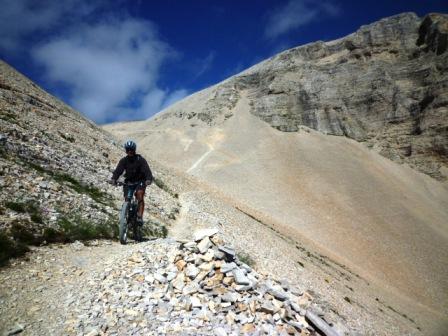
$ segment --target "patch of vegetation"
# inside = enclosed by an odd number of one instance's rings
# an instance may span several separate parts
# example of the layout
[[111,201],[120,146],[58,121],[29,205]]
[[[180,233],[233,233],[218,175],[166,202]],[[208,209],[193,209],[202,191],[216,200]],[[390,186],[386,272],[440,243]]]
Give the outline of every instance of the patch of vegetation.
[[168,231],[166,226],[162,223],[153,219],[151,219],[147,221],[146,222],[142,228],[142,232],[146,235],[151,237],[166,238],[168,234]]
[[44,168],[37,164],[32,162],[26,161],[22,161],[26,163],[26,165],[40,173],[45,173],[49,174],[50,172]]
[[49,243],[66,242],[66,237],[64,233],[53,228],[49,227],[44,229],[42,237],[45,242]]
[[24,203],[18,202],[9,201],[5,203],[5,206],[10,209],[16,212],[23,213],[27,212],[26,211]]
[[176,193],[162,180],[160,178],[154,177],[154,182],[159,188],[163,190],[169,194],[173,197],[175,198],[179,198],[179,197],[178,193]]
[[59,134],[61,137],[67,141],[72,142],[70,143],[74,143],[75,142],[75,138],[71,135],[67,133],[68,134],[61,133],[63,132],[59,132]]
[[43,219],[41,211],[34,201],[30,201],[26,203],[26,209],[30,217],[33,222],[42,224],[43,223]]
[[58,226],[60,227],[60,231],[49,231],[46,233],[48,237],[53,238],[58,237],[61,233],[67,243],[77,240],[89,240],[101,238],[114,238],[118,236],[118,226],[116,222],[110,219],[96,224],[94,222],[84,219],[78,214],[77,214],[72,217],[61,216],[58,220]]
[[31,216],[30,217],[33,222],[42,224],[44,222],[40,208],[36,205],[35,201],[31,200],[25,203],[21,202],[9,201],[5,203],[5,206],[10,209],[16,212],[23,213],[27,213]]
[[53,172],[35,163],[25,160],[20,160],[25,164],[31,168],[42,174],[46,174],[53,178],[53,179],[61,184],[68,184],[72,189],[81,194],[85,194],[89,196],[97,202],[105,205],[109,204],[112,199],[112,197],[107,193],[94,186],[88,185],[78,180],[72,176],[66,173],[62,172]]
[[13,123],[17,123],[17,119],[15,115],[14,114],[2,111],[2,114],[0,114],[0,119],[1,119],[8,122]]
[[29,249],[26,244],[19,241],[15,241],[2,232],[0,232],[0,266],[6,265],[9,259],[19,257],[25,254]]
[[255,261],[250,255],[245,252],[241,252],[237,253],[237,256],[240,261],[249,266],[252,267],[255,265]]
[[19,242],[25,245],[38,245],[42,242],[42,238],[37,236],[37,235],[30,230],[30,225],[25,225],[27,224],[25,221],[24,225],[18,221],[16,221],[12,223],[11,229],[10,231],[11,235],[16,242]]
[[102,191],[98,188],[94,186],[90,186],[83,183],[79,181],[70,175],[65,173],[58,173],[53,173],[53,178],[58,182],[62,184],[64,183],[68,183],[72,189],[82,194],[86,194],[99,203],[108,204],[111,200],[111,196],[107,193]]
[[7,152],[3,146],[0,146],[0,157],[7,160],[9,159],[8,153]]

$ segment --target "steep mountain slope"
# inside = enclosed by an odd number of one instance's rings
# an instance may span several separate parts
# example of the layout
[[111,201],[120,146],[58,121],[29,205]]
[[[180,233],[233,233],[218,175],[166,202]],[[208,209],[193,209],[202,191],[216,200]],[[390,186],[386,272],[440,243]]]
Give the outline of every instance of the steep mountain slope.
[[[61,241],[86,238],[112,237],[117,228],[118,208],[121,198],[120,190],[109,186],[105,183],[110,177],[110,170],[123,154],[120,148],[110,136],[80,114],[45,92],[5,63],[0,60],[0,185],[2,191],[0,195],[0,232],[1,236],[0,263],[4,262],[9,256],[22,252],[28,244],[38,245],[43,242]],[[176,201],[166,195],[162,197],[164,192],[156,187],[152,201],[165,198],[166,202],[158,202],[160,209],[151,207],[152,217],[157,216],[160,221],[169,221],[168,215],[176,206]]]
[[358,32],[333,42],[318,42],[284,52],[221,83],[186,98],[147,121],[109,125],[104,128],[120,138],[134,138],[144,147],[147,155],[196,178],[223,195],[234,205],[298,241],[309,241],[322,251],[398,296],[404,296],[446,321],[448,305],[448,186],[408,167],[392,162],[377,153],[409,165],[440,180],[446,180],[447,156],[447,88],[446,16],[431,15],[422,20],[412,14],[402,14],[361,28]]

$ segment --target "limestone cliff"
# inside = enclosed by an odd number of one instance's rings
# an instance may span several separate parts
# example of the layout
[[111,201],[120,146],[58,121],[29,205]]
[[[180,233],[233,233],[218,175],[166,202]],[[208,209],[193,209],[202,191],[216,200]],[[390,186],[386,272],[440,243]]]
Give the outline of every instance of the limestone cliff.
[[209,89],[205,90],[170,108],[154,120],[165,119],[171,115],[209,124],[221,123],[233,115],[228,111],[237,103],[241,90],[250,90],[251,113],[282,132],[296,132],[303,125],[327,134],[349,137],[363,143],[396,162],[404,163],[439,180],[446,180],[448,176],[448,56],[447,48],[448,15],[431,14],[422,19],[411,13],[405,13],[361,27],[357,32],[335,41],[312,43],[285,51]]

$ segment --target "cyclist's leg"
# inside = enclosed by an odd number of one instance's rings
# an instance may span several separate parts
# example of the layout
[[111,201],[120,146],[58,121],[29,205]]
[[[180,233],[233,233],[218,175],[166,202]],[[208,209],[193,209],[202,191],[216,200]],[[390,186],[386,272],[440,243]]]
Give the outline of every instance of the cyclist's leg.
[[127,197],[128,191],[128,187],[127,185],[123,185],[123,190],[124,200],[127,201],[128,201]]
[[137,201],[138,201],[138,207],[137,216],[141,218],[143,217],[144,207],[144,203],[145,187],[139,187],[136,191],[135,193]]

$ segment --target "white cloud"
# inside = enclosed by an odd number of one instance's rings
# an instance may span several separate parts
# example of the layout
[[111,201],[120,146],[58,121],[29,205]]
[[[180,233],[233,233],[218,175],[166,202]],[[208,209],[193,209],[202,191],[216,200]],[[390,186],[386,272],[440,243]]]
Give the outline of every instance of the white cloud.
[[[158,37],[157,29],[150,21],[134,18],[122,11],[116,14],[122,0],[92,0],[87,3],[76,0],[55,1],[51,0],[0,0],[0,52],[10,56],[17,55],[34,61],[41,65],[42,76],[55,85],[64,87],[66,94],[65,98],[75,108],[97,122],[147,118],[188,94],[184,89],[172,90],[159,88],[158,81],[163,63],[174,58],[178,54]],[[205,72],[213,60],[214,55],[210,54],[200,71]]]
[[[157,88],[157,81],[162,63],[173,55],[173,51],[158,38],[155,28],[150,22],[129,17],[119,19],[115,18],[93,24],[84,24],[74,29],[68,31],[54,39],[35,48],[32,52],[34,59],[45,67],[47,77],[50,81],[66,85],[72,93],[70,103],[77,109],[84,113],[95,121],[100,123],[110,119],[110,115],[116,113],[120,114],[133,112],[127,118],[136,119],[146,118],[158,111],[179,94],[177,90],[171,93]],[[133,104],[133,110],[125,107],[131,100]]]
[[31,0],[0,0],[0,50],[9,53],[16,53],[27,48],[23,40],[29,35],[49,30],[62,23],[66,24],[69,22],[88,14],[100,5],[100,1],[93,1],[88,4],[73,0],[56,1],[46,0],[41,0],[37,1]]
[[183,89],[176,90],[172,92],[166,91],[159,89],[154,89],[147,94],[142,100],[142,104],[139,110],[138,109],[138,114],[142,116],[142,118],[147,118],[171,105],[185,97],[189,94],[187,90]]
[[270,13],[269,13],[267,25],[264,33],[266,38],[273,39],[292,30],[297,29],[298,27],[306,25],[313,21],[314,21],[323,16],[335,16],[339,14],[339,8],[335,5],[328,2],[321,2],[306,0],[291,0],[282,7],[278,8]]

